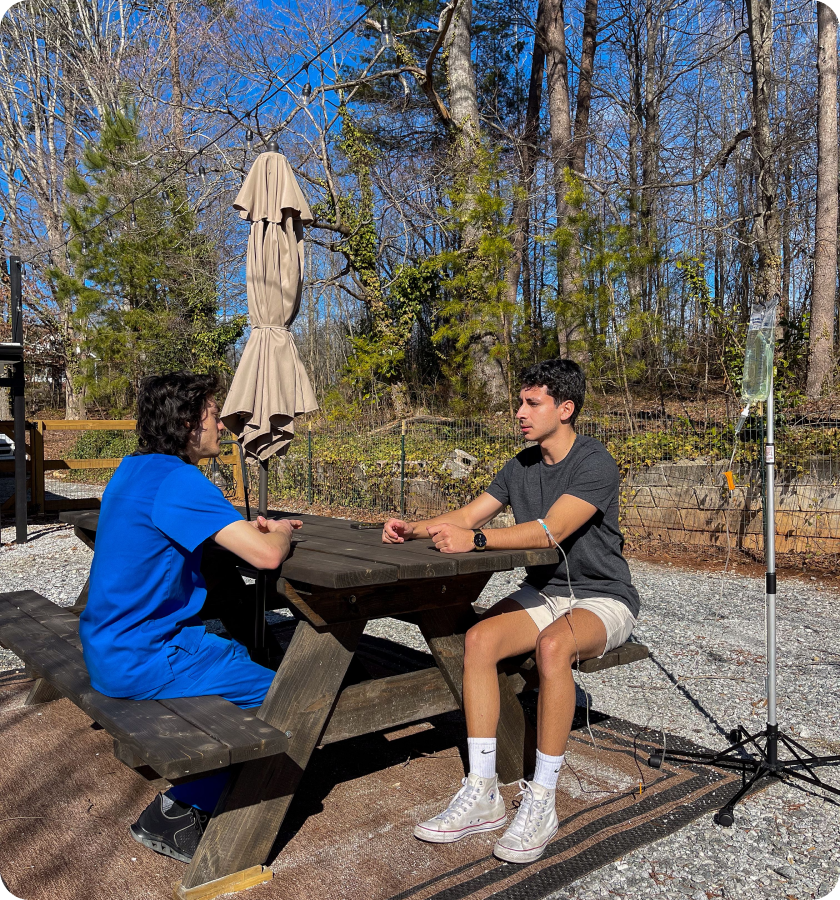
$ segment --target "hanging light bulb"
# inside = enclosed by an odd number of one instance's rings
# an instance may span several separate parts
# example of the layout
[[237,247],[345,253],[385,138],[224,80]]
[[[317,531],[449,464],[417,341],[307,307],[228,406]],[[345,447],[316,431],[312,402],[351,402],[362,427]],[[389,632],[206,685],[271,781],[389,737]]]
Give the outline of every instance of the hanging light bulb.
[[301,96],[301,102],[304,106],[308,105],[312,95],[312,87],[307,77],[307,82],[303,85]]
[[131,205],[130,224],[132,229],[137,227],[137,220],[133,201]]
[[393,44],[393,38],[389,21],[387,16],[383,16],[380,39],[381,43],[383,49],[391,48]]
[[203,184],[206,184],[206,168],[201,161],[198,168],[198,173],[200,177]]
[[221,489],[225,488],[225,479],[222,473],[218,462],[216,458],[212,458],[210,464],[210,471],[209,480],[215,485]]
[[249,125],[246,130],[245,137],[247,150],[251,150],[253,146],[254,134],[252,130]]
[[81,247],[81,252],[82,256],[87,256],[87,243],[85,239],[83,237]]

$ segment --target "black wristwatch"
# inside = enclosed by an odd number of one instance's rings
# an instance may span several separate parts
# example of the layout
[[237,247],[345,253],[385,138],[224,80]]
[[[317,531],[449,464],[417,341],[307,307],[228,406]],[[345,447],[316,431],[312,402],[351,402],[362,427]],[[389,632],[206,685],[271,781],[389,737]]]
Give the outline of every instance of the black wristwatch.
[[487,547],[487,538],[481,529],[473,529],[474,533],[473,543],[474,545],[473,549],[477,551],[484,551]]

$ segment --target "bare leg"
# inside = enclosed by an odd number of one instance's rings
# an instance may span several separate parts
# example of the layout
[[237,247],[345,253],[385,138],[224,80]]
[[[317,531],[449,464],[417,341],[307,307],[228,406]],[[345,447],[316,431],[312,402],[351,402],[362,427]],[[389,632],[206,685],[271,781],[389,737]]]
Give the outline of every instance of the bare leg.
[[564,755],[575,711],[575,684],[571,667],[578,656],[581,661],[595,657],[602,653],[606,644],[606,630],[601,619],[589,610],[574,609],[540,632],[536,644],[536,657],[540,680],[538,711],[537,746],[542,753],[551,756]]
[[535,650],[539,632],[533,620],[520,604],[508,598],[495,605],[482,620],[467,632],[465,642],[463,690],[463,699],[469,737],[495,737],[499,719],[500,701],[497,665],[500,660]]

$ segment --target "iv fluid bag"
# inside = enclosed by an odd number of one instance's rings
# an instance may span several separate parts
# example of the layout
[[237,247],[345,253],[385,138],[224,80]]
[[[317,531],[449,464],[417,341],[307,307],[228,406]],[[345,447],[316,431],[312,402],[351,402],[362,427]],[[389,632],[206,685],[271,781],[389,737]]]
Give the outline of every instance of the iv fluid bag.
[[756,302],[752,304],[747,336],[742,386],[742,400],[751,403],[767,400],[769,394],[772,377],[775,340],[776,314],[778,303],[778,297],[766,304]]

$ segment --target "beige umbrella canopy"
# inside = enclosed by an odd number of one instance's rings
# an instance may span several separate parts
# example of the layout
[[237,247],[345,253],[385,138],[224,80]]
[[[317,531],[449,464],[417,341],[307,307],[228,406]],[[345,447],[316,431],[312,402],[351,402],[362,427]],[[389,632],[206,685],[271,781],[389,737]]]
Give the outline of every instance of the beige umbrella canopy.
[[245,451],[265,462],[273,455],[284,453],[293,437],[295,416],[316,410],[317,404],[309,378],[299,357],[290,328],[299,311],[302,291],[304,254],[303,225],[312,223],[313,217],[286,158],[277,151],[259,154],[233,203],[242,218],[251,222],[247,254],[246,277],[249,314],[252,330],[222,411],[222,418],[227,428],[241,439]]

